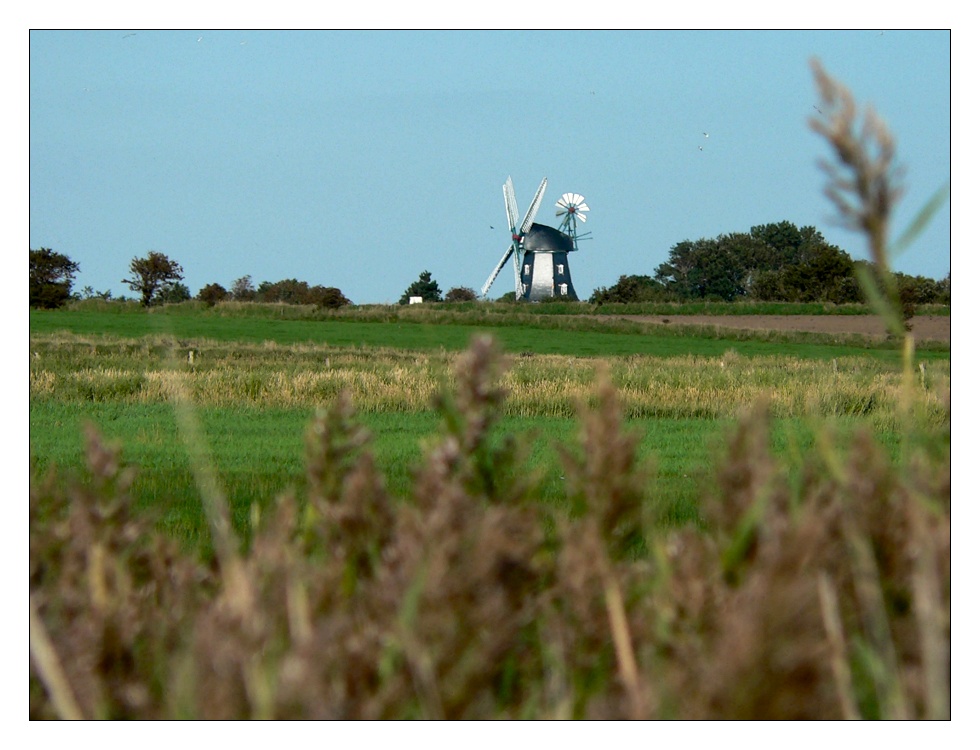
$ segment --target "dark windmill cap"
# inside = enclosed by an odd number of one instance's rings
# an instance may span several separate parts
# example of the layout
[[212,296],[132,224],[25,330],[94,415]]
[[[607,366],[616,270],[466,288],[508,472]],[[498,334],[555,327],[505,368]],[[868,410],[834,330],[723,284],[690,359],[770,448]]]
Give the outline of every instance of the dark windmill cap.
[[525,252],[546,252],[551,253],[570,252],[574,249],[572,239],[564,233],[551,227],[534,223],[525,235],[523,245]]

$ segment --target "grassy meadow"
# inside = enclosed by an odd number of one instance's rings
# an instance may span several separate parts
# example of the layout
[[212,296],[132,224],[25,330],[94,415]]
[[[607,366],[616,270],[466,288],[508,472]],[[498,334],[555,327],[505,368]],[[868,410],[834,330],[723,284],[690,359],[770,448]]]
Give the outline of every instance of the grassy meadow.
[[[846,431],[859,423],[871,425],[886,446],[897,445],[895,416],[901,382],[896,347],[859,339],[834,340],[814,334],[724,338],[718,333],[602,323],[551,329],[555,317],[521,315],[525,325],[482,326],[480,312],[467,321],[465,311],[399,309],[320,320],[282,318],[281,306],[256,306],[266,317],[244,304],[209,310],[189,305],[150,313],[132,309],[121,313],[87,309],[31,312],[30,413],[32,472],[83,467],[83,425],[89,422],[123,448],[123,458],[139,469],[132,489],[137,502],[177,538],[194,545],[207,537],[206,521],[173,408],[174,399],[186,396],[200,415],[212,461],[227,492],[236,529],[248,537],[251,509],[303,484],[305,431],[317,408],[330,404],[343,391],[350,395],[359,420],[372,432],[374,452],[393,496],[409,497],[415,472],[423,457],[424,438],[437,430],[436,396],[454,388],[453,365],[475,334],[490,331],[506,354],[500,383],[507,392],[499,432],[524,441],[521,471],[540,478],[537,494],[546,502],[560,502],[564,492],[556,447],[573,440],[580,406],[591,401],[598,368],[607,366],[629,426],[640,434],[640,455],[656,467],[649,486],[664,524],[698,523],[698,498],[710,476],[714,452],[739,414],[763,398],[775,419],[775,436],[786,458],[810,444],[814,427],[829,420]],[[943,420],[942,395],[949,386],[949,350],[931,349],[920,361],[923,419],[937,423]]]

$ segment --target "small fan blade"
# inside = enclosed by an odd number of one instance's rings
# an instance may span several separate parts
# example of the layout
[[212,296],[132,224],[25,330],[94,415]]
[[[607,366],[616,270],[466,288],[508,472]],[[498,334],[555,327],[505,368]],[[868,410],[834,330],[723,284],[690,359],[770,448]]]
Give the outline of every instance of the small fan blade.
[[[584,201],[584,196],[572,193],[565,193],[555,205],[563,209],[565,213],[574,212],[569,209],[574,209],[575,213],[589,210]],[[559,213],[555,215],[561,215]]]

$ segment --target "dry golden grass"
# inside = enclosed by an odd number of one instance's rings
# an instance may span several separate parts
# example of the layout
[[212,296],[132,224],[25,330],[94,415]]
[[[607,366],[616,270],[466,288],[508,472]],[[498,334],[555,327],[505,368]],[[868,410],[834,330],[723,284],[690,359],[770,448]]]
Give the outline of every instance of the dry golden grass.
[[[169,403],[179,388],[185,388],[198,406],[232,406],[249,403],[270,407],[318,407],[347,392],[360,412],[428,411],[437,392],[453,379],[449,374],[459,354],[361,350],[309,345],[253,345],[200,342],[191,347],[164,340],[141,346],[128,340],[102,340],[93,345],[86,337],[34,337],[31,348],[39,354],[31,361],[30,398],[38,399],[115,401],[125,403]],[[883,427],[892,428],[905,374],[868,357],[849,357],[829,362],[777,356],[747,357],[730,352],[720,358],[631,356],[612,360],[610,375],[628,416],[735,418],[743,406],[765,397],[775,417],[871,415]],[[591,397],[599,359],[556,355],[511,356],[502,380],[510,395],[503,407],[507,414],[519,416],[574,416],[576,404]],[[941,360],[921,364],[918,374],[919,406],[925,412],[941,416],[943,395],[950,387],[950,362]]]

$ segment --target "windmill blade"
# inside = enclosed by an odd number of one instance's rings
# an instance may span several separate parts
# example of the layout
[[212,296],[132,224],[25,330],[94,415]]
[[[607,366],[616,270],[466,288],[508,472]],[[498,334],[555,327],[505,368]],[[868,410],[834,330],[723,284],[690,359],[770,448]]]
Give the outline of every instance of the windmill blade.
[[582,195],[573,193],[564,193],[556,204],[559,209],[556,213],[556,216],[569,216],[573,215],[583,221],[587,219],[584,213],[590,210]]
[[516,233],[518,217],[518,211],[515,193],[510,175],[504,184],[503,189],[508,224],[508,228],[512,233]]
[[514,244],[511,244],[483,286],[481,292],[481,296],[486,297],[487,293],[501,270],[507,262],[514,250]]
[[545,189],[547,185],[547,178],[544,178],[541,183],[535,195],[521,224],[520,233],[523,236],[531,226],[542,201]]

